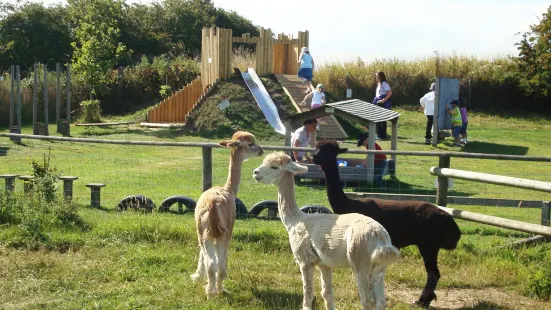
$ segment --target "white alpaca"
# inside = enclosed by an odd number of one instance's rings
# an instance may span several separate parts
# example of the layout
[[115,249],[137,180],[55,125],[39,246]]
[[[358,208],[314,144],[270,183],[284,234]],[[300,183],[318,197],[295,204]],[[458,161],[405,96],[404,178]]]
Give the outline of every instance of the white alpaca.
[[223,141],[219,144],[231,148],[231,153],[228,177],[224,187],[213,187],[203,192],[198,201],[195,210],[195,218],[197,233],[200,249],[197,271],[190,278],[195,281],[202,279],[206,274],[208,283],[205,287],[206,295],[210,297],[224,291],[222,281],[227,275],[227,260],[229,243],[231,239],[236,213],[236,207],[235,200],[240,182],[242,163],[246,158],[263,155],[263,149],[256,144],[254,135],[240,131],[234,134],[231,140]]
[[386,305],[384,289],[384,274],[387,266],[399,259],[399,251],[392,246],[390,238],[386,230],[377,222],[366,216],[352,213],[343,215],[325,214],[306,214],[298,209],[295,198],[294,183],[294,174],[305,173],[308,168],[291,161],[290,157],[283,153],[269,154],[264,160],[263,164],[254,170],[253,177],[259,182],[278,185],[278,206],[281,219],[288,233],[292,251],[301,271],[303,284],[303,309],[311,309],[313,297],[313,277],[314,267],[317,266],[321,273],[322,294],[327,309],[335,309],[332,288],[332,269],[352,267],[354,273],[363,309],[384,309]]

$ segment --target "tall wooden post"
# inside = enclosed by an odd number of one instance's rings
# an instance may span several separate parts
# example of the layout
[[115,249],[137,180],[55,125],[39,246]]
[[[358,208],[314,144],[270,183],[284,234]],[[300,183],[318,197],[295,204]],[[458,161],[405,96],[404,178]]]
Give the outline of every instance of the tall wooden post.
[[67,123],[66,134],[68,136],[70,136],[70,131],[71,117],[70,112],[71,114],[71,76],[70,72],[71,64],[69,63],[67,64],[66,75],[66,119]]
[[16,64],[16,81],[17,87],[16,85],[17,102],[16,113],[17,117],[17,121],[18,133],[21,133],[22,124],[21,119],[21,102],[20,81],[20,66]]
[[203,163],[203,191],[205,191],[212,187],[212,148],[210,147],[202,147]]
[[[446,207],[447,203],[448,187],[448,177],[438,176],[437,202],[437,205],[440,206]],[[450,166],[450,157],[448,156],[440,156],[439,159],[439,167],[442,168],[449,168]]]
[[61,97],[60,92],[61,92],[60,73],[60,63],[56,63],[56,125],[59,124],[60,120],[60,114],[61,108],[60,101]]
[[33,135],[37,135],[38,133],[36,124],[37,122],[37,100],[38,92],[37,94],[38,88],[38,74],[37,63],[33,64],[33,115],[32,113],[33,117],[32,116],[33,122],[32,124],[33,128]]
[[10,129],[14,126],[15,110],[15,66],[11,64],[10,71],[10,82],[11,86],[10,91],[10,106],[9,125]]
[[48,108],[48,84],[47,80],[48,72],[47,65],[45,64],[43,65],[44,75],[43,79],[44,81],[43,97],[44,113],[44,117],[45,135],[48,136],[49,134],[48,123],[49,125]]

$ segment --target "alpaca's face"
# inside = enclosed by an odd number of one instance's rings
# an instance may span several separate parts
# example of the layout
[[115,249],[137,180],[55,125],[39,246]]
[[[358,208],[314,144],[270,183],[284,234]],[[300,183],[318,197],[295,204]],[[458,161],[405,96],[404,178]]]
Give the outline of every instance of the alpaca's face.
[[320,141],[317,145],[315,151],[313,155],[313,163],[319,165],[330,164],[334,164],[338,155],[344,153],[349,149],[343,148],[341,149],[336,141]]
[[253,171],[253,178],[258,182],[266,184],[278,184],[281,180],[285,172],[290,172],[294,174],[307,172],[308,168],[305,166],[300,165],[295,162],[291,161],[291,158],[287,155],[283,153],[275,153],[267,156],[261,165]]
[[239,131],[232,136],[232,140],[228,140],[220,142],[219,144],[233,149],[239,151],[243,154],[243,160],[251,157],[257,157],[263,155],[263,150],[261,146],[257,144],[254,135],[250,134],[251,133]]

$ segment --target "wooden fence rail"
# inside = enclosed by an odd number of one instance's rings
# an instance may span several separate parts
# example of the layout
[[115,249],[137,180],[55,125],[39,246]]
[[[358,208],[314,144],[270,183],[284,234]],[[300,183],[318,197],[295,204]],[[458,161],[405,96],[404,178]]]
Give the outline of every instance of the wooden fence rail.
[[551,183],[526,179],[483,173],[436,167],[431,167],[430,172],[432,175],[449,178],[454,178],[485,183],[508,186],[513,187],[533,190],[547,192],[551,192]]
[[[203,152],[203,190],[212,187],[212,148],[218,148],[223,147],[216,143],[192,142],[171,142],[116,140],[109,140],[99,139],[40,136],[33,135],[0,133],[0,137],[53,141],[79,142],[90,143],[132,145],[167,146],[184,147],[201,147]],[[443,210],[456,218],[490,225],[505,228],[536,234],[543,236],[538,238],[544,240],[548,237],[551,237],[551,227],[546,227],[550,222],[550,205],[548,201],[544,201],[542,208],[542,225],[538,225],[459,210],[438,206]],[[446,152],[444,156],[442,152],[395,151],[392,154],[403,155],[432,156],[436,156],[440,157],[440,164],[449,166],[450,157],[479,158],[505,160],[513,160],[547,162],[551,162],[551,157],[518,156],[512,155],[478,154],[474,153]],[[447,192],[447,176],[451,176],[450,169],[445,170],[434,168],[431,172],[439,173],[439,185],[446,186],[446,194]],[[284,147],[279,146],[262,146],[266,150],[297,151],[314,151],[310,148]],[[350,153],[362,154],[373,153],[377,153],[377,151],[365,150],[355,150]],[[446,179],[441,183],[440,178]],[[438,194],[442,193],[439,187]]]
[[147,121],[155,123],[169,122],[172,123],[185,123],[186,117],[194,108],[204,93],[201,77],[197,77],[195,80],[189,83],[183,88],[178,91],[149,110],[147,116]]

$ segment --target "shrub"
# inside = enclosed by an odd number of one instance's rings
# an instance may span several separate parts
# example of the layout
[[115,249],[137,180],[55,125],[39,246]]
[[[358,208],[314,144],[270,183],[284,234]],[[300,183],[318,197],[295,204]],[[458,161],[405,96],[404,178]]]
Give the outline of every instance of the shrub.
[[44,154],[44,159],[42,164],[41,164],[34,160],[31,161],[33,172],[34,179],[32,181],[34,194],[48,202],[51,202],[55,200],[58,186],[57,185],[57,178],[61,175],[57,169],[50,167],[50,152],[48,155]]
[[533,273],[530,277],[529,282],[529,295],[547,301],[551,299],[551,265],[547,265],[546,268],[540,268]]
[[88,100],[80,102],[80,105],[82,109],[82,113],[81,118],[83,122],[90,123],[94,123],[101,122],[101,116],[100,101],[98,100]]
[[159,92],[163,99],[165,99],[171,96],[172,94],[172,88],[170,86],[166,85],[161,85],[160,90]]

